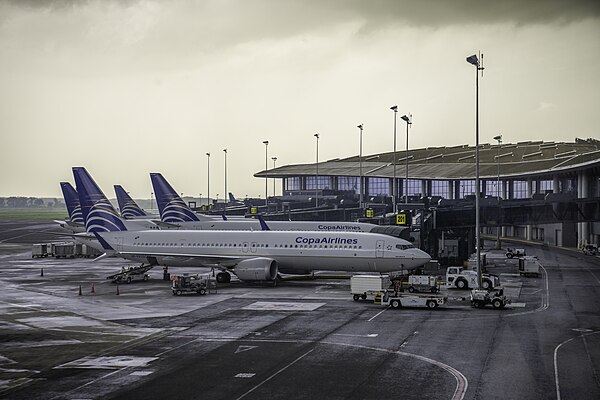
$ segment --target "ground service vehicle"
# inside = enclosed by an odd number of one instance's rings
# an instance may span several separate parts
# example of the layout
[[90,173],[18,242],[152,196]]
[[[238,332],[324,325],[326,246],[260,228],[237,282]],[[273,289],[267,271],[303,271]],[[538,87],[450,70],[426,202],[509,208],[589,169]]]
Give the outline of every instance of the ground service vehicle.
[[408,290],[410,293],[417,292],[427,292],[436,293],[440,290],[437,284],[437,276],[415,275],[410,275],[408,278]]
[[206,278],[202,278],[197,275],[183,275],[181,276],[176,276],[172,281],[172,290],[173,294],[179,296],[185,293],[194,293],[204,295],[207,293],[208,285],[208,281]]
[[448,298],[445,296],[434,294],[405,294],[388,290],[387,291],[379,293],[375,295],[374,303],[397,309],[403,307],[426,307],[430,309],[436,308],[439,306],[447,303]]
[[361,299],[366,300],[369,295],[373,296],[390,288],[391,282],[389,275],[353,275],[351,278],[351,292],[355,301]]
[[596,255],[598,252],[598,246],[594,244],[585,244],[582,246],[582,250],[585,255]]
[[521,257],[526,255],[525,252],[525,250],[521,248],[517,249],[518,248],[510,249],[512,248],[507,248],[506,257],[510,259],[511,259],[514,257]]
[[[479,288],[477,272],[472,270],[466,270],[461,267],[448,267],[446,274],[446,285],[448,288],[455,287],[459,289],[466,289],[470,288],[475,289]],[[498,276],[491,274],[482,274],[482,289],[490,290],[499,285],[499,280]]]
[[32,247],[32,258],[44,258],[48,257],[48,245],[44,243],[45,244],[33,244]]
[[536,257],[530,256],[526,256],[519,258],[518,262],[519,262],[518,268],[520,276],[526,276],[530,275],[539,276],[540,263]]
[[504,308],[510,301],[503,293],[503,289],[496,291],[490,292],[486,290],[475,290],[477,289],[471,291],[471,304],[473,307],[480,308],[484,307],[487,304],[492,304],[493,308],[498,309]]
[[119,273],[109,276],[105,279],[110,279],[114,283],[120,283],[122,282],[131,283],[132,281],[141,279],[144,281],[148,281],[149,277],[147,273],[149,270],[153,268],[153,265],[145,265],[143,264],[139,266],[124,266]]

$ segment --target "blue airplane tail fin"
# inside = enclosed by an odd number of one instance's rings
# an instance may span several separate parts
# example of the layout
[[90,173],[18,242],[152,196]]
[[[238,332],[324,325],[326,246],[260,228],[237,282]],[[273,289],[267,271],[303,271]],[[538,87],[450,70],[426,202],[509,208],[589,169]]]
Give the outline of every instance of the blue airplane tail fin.
[[236,199],[232,193],[230,191],[228,194],[230,203],[236,203],[237,200]]
[[199,218],[195,214],[185,203],[173,188],[160,173],[150,173],[150,175],[160,214],[162,221],[172,223],[199,221]]
[[80,224],[84,225],[84,220],[81,208],[79,199],[78,194],[71,184],[68,182],[60,182],[60,185],[71,222]]
[[122,217],[127,218],[131,218],[147,216],[148,214],[142,209],[139,206],[123,188],[121,185],[114,185],[114,188],[116,195],[120,211]]
[[87,232],[124,231],[127,230],[122,220],[104,194],[84,167],[72,167],[83,216]]

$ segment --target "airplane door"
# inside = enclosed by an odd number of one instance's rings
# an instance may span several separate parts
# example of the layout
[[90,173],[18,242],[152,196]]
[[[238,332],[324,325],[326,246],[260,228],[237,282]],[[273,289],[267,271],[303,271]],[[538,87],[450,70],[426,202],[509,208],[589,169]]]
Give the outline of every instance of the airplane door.
[[247,253],[248,251],[248,242],[243,242],[242,247],[242,251],[243,253]]
[[382,240],[378,240],[376,243],[376,258],[383,258],[384,254],[384,241]]
[[257,244],[254,242],[251,243],[251,248],[250,248],[252,253],[256,253],[257,249]]
[[116,249],[119,253],[120,252],[123,250],[123,237],[117,237],[116,240]]

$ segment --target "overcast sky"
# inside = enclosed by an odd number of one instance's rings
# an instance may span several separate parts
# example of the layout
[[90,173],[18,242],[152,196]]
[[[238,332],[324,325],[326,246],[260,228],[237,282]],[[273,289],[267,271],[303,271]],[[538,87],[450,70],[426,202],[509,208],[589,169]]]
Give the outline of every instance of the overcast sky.
[[[393,112],[388,108],[397,103],[400,114],[412,112],[414,120],[410,134],[410,147],[474,144],[475,70],[464,58],[481,50],[486,74],[480,80],[480,140],[483,144],[501,132],[506,143],[527,140],[567,141],[600,136],[600,1],[467,0],[445,1],[254,0],[76,1],[0,1],[0,195],[61,196],[59,181],[73,181],[71,166],[86,166],[109,197],[114,196],[112,185],[121,183],[134,197],[149,198],[152,191],[149,172],[161,172],[181,194],[196,196],[207,193],[207,151],[210,155],[211,195],[224,194],[224,148],[228,148],[228,189],[239,197],[264,195],[264,180],[252,177],[266,165],[264,140],[268,140],[269,168],[275,155],[278,165],[315,162],[315,132],[320,132],[319,160],[358,155],[360,123],[364,123],[363,154],[393,150]],[[398,150],[404,150],[405,124],[398,118]]]

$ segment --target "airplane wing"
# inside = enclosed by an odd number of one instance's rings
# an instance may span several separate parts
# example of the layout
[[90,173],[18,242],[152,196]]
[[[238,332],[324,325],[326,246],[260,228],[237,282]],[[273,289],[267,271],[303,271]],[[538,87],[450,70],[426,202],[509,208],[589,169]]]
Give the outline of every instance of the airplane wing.
[[168,253],[154,252],[150,253],[146,252],[118,251],[115,254],[123,257],[132,256],[151,258],[160,257],[164,262],[168,264],[168,260],[188,261],[189,263],[207,267],[218,265],[225,267],[233,267],[241,261],[251,258],[255,256],[226,256],[210,254],[173,253]]

